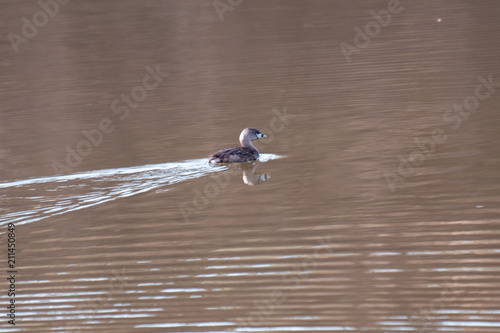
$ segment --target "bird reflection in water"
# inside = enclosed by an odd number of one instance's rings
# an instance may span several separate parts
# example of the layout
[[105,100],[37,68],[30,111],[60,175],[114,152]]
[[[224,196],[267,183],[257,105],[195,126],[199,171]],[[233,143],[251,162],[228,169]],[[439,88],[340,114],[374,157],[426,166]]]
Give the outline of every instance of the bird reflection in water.
[[232,176],[238,175],[242,172],[242,179],[244,183],[250,186],[258,185],[265,182],[270,179],[270,175],[266,173],[261,173],[255,172],[259,165],[259,161],[255,161],[251,162],[247,162],[234,164],[235,163],[227,164],[218,164],[218,166],[228,166],[227,175]]
[[270,175],[265,173],[257,173],[255,172],[259,163],[258,160],[257,162],[249,163],[245,165],[242,165],[241,168],[243,173],[242,178],[244,183],[250,186],[258,185],[265,182],[270,179]]

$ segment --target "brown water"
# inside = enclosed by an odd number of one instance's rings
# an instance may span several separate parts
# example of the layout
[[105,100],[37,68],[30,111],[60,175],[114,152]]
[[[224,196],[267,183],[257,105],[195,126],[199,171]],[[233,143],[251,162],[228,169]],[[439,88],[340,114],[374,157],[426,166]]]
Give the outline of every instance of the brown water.
[[[231,1],[236,6],[219,17],[211,1],[73,1],[63,5],[34,35],[18,45],[17,54],[6,36],[10,31],[22,36],[23,16],[32,21],[41,6],[36,2],[3,1],[0,24],[4,37],[0,43],[1,65],[0,174],[2,271],[0,332],[496,332],[500,332],[500,115],[500,45],[498,41],[500,6],[499,1],[405,1],[394,7],[388,24],[357,40],[359,48],[346,59],[340,45],[355,47],[355,28],[377,29],[370,12],[387,10],[388,1]],[[250,125],[270,135],[257,146],[263,155],[259,163],[246,166],[208,166],[206,156],[219,149],[236,145],[239,132]],[[16,326],[8,324],[7,226],[15,222],[16,246]],[[85,156],[68,155],[67,149],[80,150]],[[88,131],[96,144],[92,145],[81,131]],[[136,100],[120,101],[133,92]],[[141,88],[145,77],[148,90]]]

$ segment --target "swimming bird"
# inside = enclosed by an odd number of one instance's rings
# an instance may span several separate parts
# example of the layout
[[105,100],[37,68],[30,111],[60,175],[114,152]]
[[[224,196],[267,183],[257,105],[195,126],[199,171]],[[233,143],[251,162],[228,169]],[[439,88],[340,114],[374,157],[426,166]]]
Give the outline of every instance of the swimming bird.
[[254,128],[245,128],[241,133],[239,137],[239,141],[242,147],[227,148],[216,152],[212,154],[209,158],[209,163],[229,163],[242,162],[253,161],[259,158],[259,152],[253,145],[251,141],[267,137],[267,136]]

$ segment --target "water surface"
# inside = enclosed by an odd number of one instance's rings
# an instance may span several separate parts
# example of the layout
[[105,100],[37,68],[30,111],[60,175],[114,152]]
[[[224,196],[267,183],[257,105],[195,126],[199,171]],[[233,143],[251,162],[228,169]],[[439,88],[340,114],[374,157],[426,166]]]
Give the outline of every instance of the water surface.
[[[220,18],[210,1],[70,1],[15,53],[7,37],[0,44],[2,72],[0,126],[0,207],[1,241],[7,244],[6,223],[16,222],[17,326],[1,321],[0,332],[498,332],[500,325],[499,133],[500,75],[498,35],[500,6],[496,1],[401,2],[402,10],[347,61],[339,43],[355,45],[356,27],[363,29],[375,13],[387,9],[388,1],[244,1]],[[240,130],[251,125],[270,136],[257,145],[264,157],[256,165],[212,167],[205,158],[215,151],[236,145]],[[5,37],[10,31],[21,35],[22,17],[30,18],[41,8],[37,2],[4,1],[0,24]],[[123,95],[132,94],[158,64],[163,75],[157,86],[125,113]],[[88,133],[100,128],[103,119],[113,126],[86,155],[68,165],[68,151],[82,149]],[[478,92],[482,95],[476,106],[468,104]],[[492,85],[483,84],[491,75]],[[5,291],[0,297],[7,305]]]

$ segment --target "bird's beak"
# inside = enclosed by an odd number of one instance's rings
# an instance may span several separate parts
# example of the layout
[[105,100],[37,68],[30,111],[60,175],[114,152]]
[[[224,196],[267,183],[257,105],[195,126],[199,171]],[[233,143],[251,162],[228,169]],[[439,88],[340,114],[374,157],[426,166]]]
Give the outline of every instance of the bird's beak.
[[265,138],[268,136],[263,133],[259,133],[258,135],[257,133],[257,137],[261,138]]

